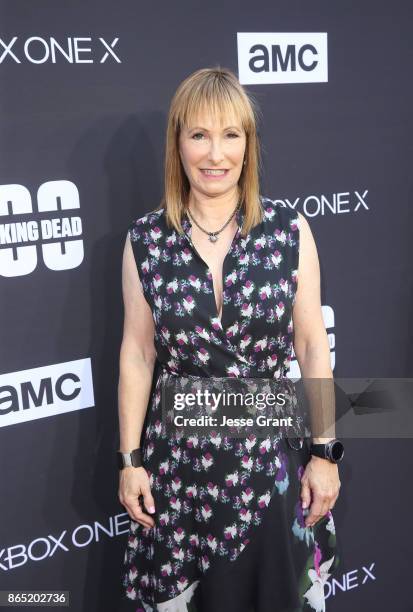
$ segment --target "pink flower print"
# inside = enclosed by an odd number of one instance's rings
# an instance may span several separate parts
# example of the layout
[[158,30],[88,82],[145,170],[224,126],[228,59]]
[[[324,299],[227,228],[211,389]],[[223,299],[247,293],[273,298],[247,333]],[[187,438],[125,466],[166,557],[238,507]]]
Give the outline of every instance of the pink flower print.
[[173,246],[175,244],[176,240],[176,236],[173,232],[173,234],[167,237],[166,240],[166,246],[169,248]]
[[191,314],[195,306],[195,302],[192,296],[190,295],[186,295],[183,300],[183,304],[185,311],[189,314]]
[[243,492],[242,490],[241,496],[243,503],[246,504],[250,503],[250,502],[254,496],[254,491],[249,487],[247,487]]
[[242,468],[249,470],[252,469],[253,463],[253,458],[246,455],[244,455],[241,460],[241,464]]
[[172,481],[171,484],[172,489],[175,494],[178,492],[182,485],[182,479],[177,476],[175,476]]
[[274,233],[277,241],[282,242],[280,243],[285,244],[286,240],[286,232],[277,228]]
[[276,316],[277,320],[280,320],[285,310],[285,306],[283,302],[279,302],[276,306]]
[[166,290],[168,294],[176,293],[178,290],[178,284],[177,279],[174,279],[174,280],[166,284]]
[[161,575],[165,577],[166,576],[170,576],[172,573],[172,566],[170,562],[166,562],[168,563],[162,565],[161,568]]
[[250,451],[255,445],[257,441],[257,437],[253,434],[251,434],[246,438],[245,442],[245,446],[248,451]]
[[275,354],[268,356],[266,362],[269,368],[273,368],[276,366],[278,359],[277,355]]
[[217,448],[219,448],[220,447],[222,442],[222,438],[221,434],[216,432],[217,431],[212,431],[210,435],[210,442]]
[[145,574],[141,576],[140,581],[139,581],[141,586],[145,588],[149,586],[149,582],[150,583],[148,574]]
[[159,240],[162,235],[162,232],[159,227],[155,226],[150,232],[150,235],[153,241],[156,242]]
[[194,327],[196,332],[199,336],[207,341],[210,339],[210,335],[206,329],[198,325]]
[[218,544],[217,539],[213,536],[210,534],[208,534],[207,539],[207,543],[208,545],[214,553],[216,551]]
[[245,508],[242,508],[239,513],[239,516],[242,521],[246,523],[248,523],[251,521],[252,517],[252,515],[251,511]]
[[254,347],[253,347],[255,352],[263,351],[266,348],[267,344],[267,340],[268,340],[267,336],[257,341],[254,345]]
[[241,316],[246,317],[251,317],[253,312],[253,305],[250,303],[244,303],[241,308]]
[[281,280],[280,278],[280,287],[283,292],[287,295],[289,290],[289,285],[288,281],[282,278]]
[[201,506],[201,512],[202,516],[205,521],[208,521],[212,515],[212,510],[209,504],[203,504],[205,505]]
[[272,219],[275,215],[275,210],[271,207],[267,207],[269,208],[265,209],[264,214],[267,219],[271,221]]
[[298,230],[299,226],[299,217],[290,220],[290,227],[292,231],[294,231]]
[[[319,565],[319,560],[314,559],[314,564],[316,569],[310,568],[308,571],[308,575],[312,583],[311,587],[304,593],[303,597],[306,598],[310,607],[317,612],[325,612],[325,603],[324,586],[327,580],[330,576],[329,570],[334,560],[334,556],[328,560]],[[316,546],[316,551],[315,556],[317,553],[317,543]]]
[[198,447],[199,441],[198,437],[195,435],[191,436],[190,435],[187,439],[187,447],[190,448],[194,448]]
[[228,328],[227,328],[226,332],[226,336],[229,338],[233,337],[234,336],[238,333],[239,327],[239,325],[237,321],[235,323]]
[[197,489],[196,485],[190,485],[186,487],[185,492],[187,497],[190,498],[195,498],[197,495]]
[[175,530],[174,531],[173,536],[175,541],[179,544],[184,538],[185,536],[185,531],[180,527],[179,527]]
[[180,346],[187,344],[188,344],[188,339],[187,334],[183,331],[176,334],[175,335],[177,342]]
[[219,491],[218,486],[215,484],[211,482],[208,482],[207,487],[208,492],[214,499],[216,501],[218,497]]
[[176,446],[173,446],[172,448],[171,455],[172,453],[172,458],[179,462],[182,453],[180,448]]
[[271,447],[271,443],[269,439],[269,437],[261,442],[259,446],[259,450],[260,454],[263,454],[269,451]]
[[258,504],[259,508],[267,507],[269,504],[271,496],[269,491],[268,490],[265,494],[261,495],[258,499]]
[[238,483],[239,479],[238,471],[235,471],[235,472],[231,474],[227,474],[225,477],[226,486],[231,487],[229,486],[234,486]]
[[160,420],[158,419],[157,419],[154,425],[154,431],[157,436],[159,436],[162,430],[162,424]]
[[130,582],[134,582],[138,575],[138,573],[137,569],[135,565],[132,565],[129,571],[128,576]]
[[212,328],[216,331],[221,330],[222,330],[222,327],[220,319],[217,317],[213,317],[210,319]]
[[195,288],[198,292],[200,290],[201,286],[201,282],[199,278],[194,275],[190,275],[188,279],[189,282],[191,286]]
[[150,246],[149,244],[148,250],[150,255],[155,258],[158,259],[160,258],[160,249],[156,245],[152,244]]
[[240,373],[240,371],[237,365],[235,363],[230,366],[228,366],[226,367],[226,371],[229,376],[235,377],[239,377]]
[[181,257],[184,263],[187,264],[192,260],[192,256],[191,251],[189,248],[185,248],[181,253]]
[[161,334],[163,338],[167,341],[169,341],[170,337],[170,333],[168,329],[167,328],[163,326],[161,329]]
[[280,253],[281,252],[277,250],[273,252],[271,255],[271,262],[277,269],[282,259],[282,254]]
[[255,250],[259,251],[260,250],[265,246],[266,240],[265,236],[262,236],[254,241],[254,244]]
[[198,547],[199,545],[199,538],[197,534],[191,534],[189,537],[189,544],[194,547]]
[[180,592],[184,591],[188,585],[189,583],[188,579],[186,577],[182,576],[177,580],[177,587]]
[[205,470],[207,470],[212,466],[214,462],[212,454],[208,452],[204,455],[203,455],[201,460],[202,466]]
[[126,593],[127,597],[133,600],[137,599],[136,589],[129,585],[126,590]]
[[251,280],[247,280],[243,285],[241,291],[244,297],[246,297],[248,299],[253,292],[255,287],[255,285]]
[[163,475],[169,472],[169,461],[168,459],[159,464],[159,472],[162,476]]
[[141,269],[143,273],[143,274],[147,274],[149,272],[150,268],[149,262],[148,259],[146,259],[142,262],[141,267]]
[[167,511],[165,512],[160,514],[159,519],[160,524],[161,526],[165,526],[169,524],[170,519],[169,512]]
[[271,295],[272,292],[271,287],[269,283],[267,283],[267,284],[259,289],[259,295],[261,300],[263,300],[268,299]]
[[184,559],[184,552],[183,548],[179,547],[174,547],[172,551],[172,554],[173,558],[179,561],[183,561]]
[[177,511],[179,512],[181,508],[181,502],[177,497],[173,496],[170,500],[170,505],[172,509]]
[[203,555],[201,559],[202,570],[204,571],[209,568],[210,564],[208,556],[204,555]]
[[210,355],[208,351],[204,348],[199,349],[201,350],[196,351],[196,353],[200,361],[204,364],[205,364],[209,361],[210,357]]
[[235,270],[234,271],[227,275],[224,282],[225,287],[229,287],[233,285],[236,282],[237,278],[237,274]]
[[135,550],[137,549],[138,541],[135,535],[130,535],[128,539],[128,546],[133,549]]
[[225,528],[224,529],[224,535],[225,539],[229,540],[230,539],[234,539],[237,533],[237,528],[235,523]]
[[240,348],[241,351],[245,351],[248,346],[251,342],[252,340],[252,336],[248,334],[241,339],[241,340],[239,344]]
[[242,253],[239,258],[238,260],[240,265],[242,266],[244,265],[248,265],[249,261],[249,254],[247,253]]

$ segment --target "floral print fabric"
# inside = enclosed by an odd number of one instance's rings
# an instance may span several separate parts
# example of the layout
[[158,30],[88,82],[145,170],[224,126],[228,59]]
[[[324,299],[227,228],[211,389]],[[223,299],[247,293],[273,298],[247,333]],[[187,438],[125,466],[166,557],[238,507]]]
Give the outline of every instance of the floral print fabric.
[[[154,529],[147,529],[132,520],[124,558],[123,584],[125,597],[133,610],[173,612],[197,611],[196,598],[201,580],[209,576],[221,577],[259,535],[265,515],[276,511],[282,518],[277,535],[265,541],[265,546],[282,548],[282,564],[274,567],[274,576],[285,573],[287,580],[284,611],[325,610],[323,585],[337,564],[335,526],[331,511],[312,528],[305,527],[299,496],[300,479],[309,456],[305,445],[300,451],[292,450],[286,441],[278,436],[233,438],[221,435],[219,431],[206,435],[165,434],[162,425],[161,389],[169,377],[228,377],[277,379],[288,387],[287,376],[292,355],[293,309],[297,285],[299,242],[299,218],[294,211],[261,196],[264,220],[243,239],[239,228],[223,263],[223,300],[222,317],[218,317],[211,272],[191,243],[191,221],[184,215],[182,236],[167,226],[163,209],[148,213],[131,224],[129,234],[144,294],[153,314],[158,367],[148,407],[142,446],[144,464],[149,476],[156,509]],[[240,229],[244,216],[242,208],[236,218]]]

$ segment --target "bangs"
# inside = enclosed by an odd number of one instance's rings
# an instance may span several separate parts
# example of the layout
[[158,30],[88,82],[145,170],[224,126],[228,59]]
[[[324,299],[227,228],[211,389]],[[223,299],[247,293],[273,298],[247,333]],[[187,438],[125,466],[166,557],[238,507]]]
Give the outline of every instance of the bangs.
[[201,114],[211,115],[212,119],[221,126],[226,125],[233,125],[235,120],[247,134],[250,132],[254,122],[250,109],[231,82],[226,79],[214,78],[210,78],[198,83],[193,83],[191,89],[186,91],[180,106],[180,111],[176,119],[178,128],[194,126]]

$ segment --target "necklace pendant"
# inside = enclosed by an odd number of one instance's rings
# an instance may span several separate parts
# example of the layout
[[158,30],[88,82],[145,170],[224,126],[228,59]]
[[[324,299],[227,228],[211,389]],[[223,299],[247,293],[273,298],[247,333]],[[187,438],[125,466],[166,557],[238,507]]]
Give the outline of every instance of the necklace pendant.
[[212,242],[216,242],[218,240],[218,236],[214,234],[209,234],[209,240]]

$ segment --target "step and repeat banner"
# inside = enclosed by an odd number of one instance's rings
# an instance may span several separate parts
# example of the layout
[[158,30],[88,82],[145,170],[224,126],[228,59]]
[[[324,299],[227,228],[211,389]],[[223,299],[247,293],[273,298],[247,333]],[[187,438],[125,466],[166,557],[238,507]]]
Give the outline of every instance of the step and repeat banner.
[[[122,336],[121,260],[127,229],[132,220],[157,206],[162,194],[165,127],[170,100],[179,83],[197,68],[219,66],[231,68],[259,104],[262,116],[259,127],[264,165],[261,193],[306,215],[315,237],[320,258],[323,311],[335,377],[408,377],[412,375],[412,213],[408,203],[412,196],[412,132],[411,25],[413,14],[411,3],[366,1],[359,6],[322,1],[193,3],[83,2],[2,2],[0,30],[1,128],[0,151],[0,590],[69,590],[72,611],[115,611],[121,590],[121,571],[129,519],[117,497],[118,473],[114,454],[118,447],[117,394],[119,350]],[[329,611],[363,610],[407,612],[413,610],[410,581],[411,438],[347,439],[340,497],[334,511],[341,556],[340,570],[325,585]]]

